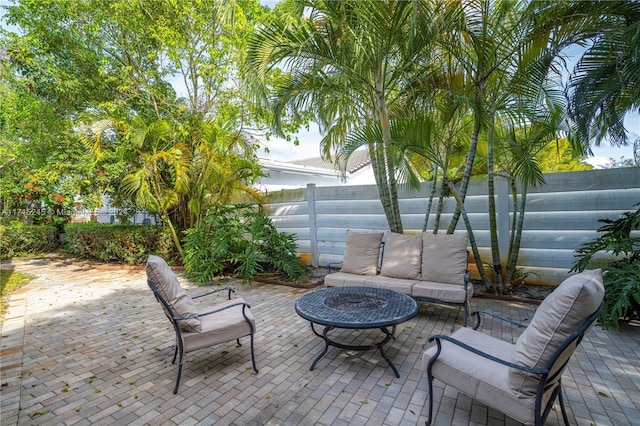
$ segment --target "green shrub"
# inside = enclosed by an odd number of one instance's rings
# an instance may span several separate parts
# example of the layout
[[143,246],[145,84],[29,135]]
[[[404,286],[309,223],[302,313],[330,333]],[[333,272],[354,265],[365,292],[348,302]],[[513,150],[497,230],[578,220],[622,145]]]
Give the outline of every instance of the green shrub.
[[605,289],[604,307],[598,322],[604,326],[618,328],[620,319],[640,318],[640,237],[633,237],[631,232],[640,229],[640,209],[634,212],[626,212],[620,219],[614,220],[605,219],[599,220],[606,224],[597,230],[603,234],[599,237],[582,245],[576,252],[578,259],[572,270],[581,271],[587,268],[589,262],[596,253],[603,251],[623,258],[615,261],[603,268],[603,277]]
[[254,275],[265,270],[285,273],[289,279],[294,280],[305,274],[306,269],[299,261],[296,255],[297,248],[294,237],[289,234],[279,233],[268,217],[258,213],[248,206],[240,205],[236,206],[218,206],[201,220],[197,226],[186,231],[185,244],[185,257],[184,261],[188,278],[197,283],[203,283],[209,281],[215,276],[227,273],[238,275],[246,282]]
[[130,225],[91,223],[70,223],[65,226],[65,241],[64,248],[67,253],[77,257],[105,262],[115,262],[133,265],[144,264],[148,256],[152,254],[160,256],[171,262],[177,259],[173,246],[168,235],[162,227],[149,225]]
[[8,226],[0,226],[0,258],[10,258],[16,256],[34,255],[54,252],[59,249],[59,240],[57,237],[57,231],[55,226],[45,225],[26,225],[20,222],[13,222]]

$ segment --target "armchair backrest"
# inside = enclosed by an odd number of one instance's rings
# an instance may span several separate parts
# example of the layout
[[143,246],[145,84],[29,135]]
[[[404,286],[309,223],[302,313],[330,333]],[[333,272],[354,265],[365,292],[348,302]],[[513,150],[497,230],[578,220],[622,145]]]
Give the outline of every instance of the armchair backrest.
[[[583,272],[569,277],[561,284],[541,303],[528,326],[517,340],[512,356],[511,362],[532,369],[550,369],[549,378],[551,382],[546,384],[547,388],[560,378],[562,372],[585,332],[591,327],[601,308],[604,296],[604,287],[600,268]],[[539,390],[540,375],[531,374],[512,368],[509,372],[509,385],[514,392],[523,395],[535,395]]]
[[[147,259],[146,271],[148,283],[152,290],[164,300],[163,307],[169,310],[168,316],[186,317],[191,316],[198,315],[198,309],[192,298],[189,296],[181,286],[175,274],[163,259],[157,256],[152,255]],[[199,318],[192,318],[184,321],[178,321],[180,329],[187,332],[202,332],[201,322]]]

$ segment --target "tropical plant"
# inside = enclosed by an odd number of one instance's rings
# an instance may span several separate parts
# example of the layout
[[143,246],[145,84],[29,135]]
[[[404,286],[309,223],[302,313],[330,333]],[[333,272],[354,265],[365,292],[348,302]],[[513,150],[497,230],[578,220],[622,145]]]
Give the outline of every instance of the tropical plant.
[[579,258],[571,270],[580,272],[585,270],[596,255],[602,251],[619,258],[603,267],[603,275],[605,290],[604,308],[600,318],[600,325],[619,328],[621,318],[640,318],[640,236],[633,235],[640,230],[640,208],[635,211],[626,212],[617,220],[604,219],[600,220],[604,225],[597,230],[601,235],[577,249],[575,256]]
[[279,233],[268,217],[255,211],[252,207],[244,205],[226,206],[217,205],[194,227],[185,232],[185,256],[184,261],[188,278],[198,283],[204,283],[219,275],[230,273],[240,276],[246,282],[259,272],[266,270],[284,273],[293,281],[307,272],[296,256],[296,245],[294,237],[289,234]]
[[573,6],[583,8],[582,13],[590,18],[582,24],[591,42],[573,70],[569,86],[570,110],[578,137],[587,142],[587,147],[594,141],[597,145],[606,138],[612,145],[627,145],[628,137],[624,124],[625,115],[629,112],[640,112],[640,69],[638,62],[640,55],[640,4],[635,0],[609,2],[581,2],[586,4]]
[[[280,128],[279,119],[288,112],[311,111],[317,123],[326,134],[322,141],[323,154],[329,158],[338,153],[347,157],[362,144],[368,148],[381,201],[390,229],[395,232],[402,232],[397,195],[399,168],[407,164],[401,152],[393,148],[392,119],[398,112],[408,76],[418,73],[423,67],[423,59],[418,55],[428,50],[423,47],[431,41],[438,25],[431,22],[437,15],[430,7],[436,3],[411,1],[404,2],[299,0],[296,4],[299,8],[300,14],[297,20],[276,20],[258,31],[249,44],[248,60],[253,72],[251,79],[257,76],[264,86],[268,72],[280,66],[289,78],[276,86],[270,102],[275,111],[275,129]],[[345,141],[350,138],[352,143],[345,148]]]

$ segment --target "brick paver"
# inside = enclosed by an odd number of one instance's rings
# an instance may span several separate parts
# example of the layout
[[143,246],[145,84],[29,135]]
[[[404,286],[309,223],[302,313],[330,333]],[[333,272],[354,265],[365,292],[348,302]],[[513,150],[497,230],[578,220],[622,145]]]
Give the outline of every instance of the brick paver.
[[[232,287],[251,304],[257,323],[256,352],[259,374],[252,373],[248,338],[242,339],[240,348],[232,342],[187,354],[179,394],[171,394],[178,367],[171,364],[174,347],[174,333],[147,285],[144,271],[103,271],[50,261],[31,260],[14,264],[15,270],[31,273],[39,277],[9,297],[10,306],[1,330],[1,425],[93,425],[97,424],[166,425],[402,425],[425,424],[427,413],[427,380],[420,361],[429,335],[448,332],[462,325],[459,309],[420,303],[419,315],[397,327],[396,340],[390,342],[386,351],[402,375],[397,379],[377,351],[353,352],[332,348],[311,372],[309,366],[322,347],[322,341],[311,332],[308,323],[294,313],[293,304],[306,290],[268,284],[243,285],[238,280],[222,280],[219,284]],[[572,425],[639,425],[640,417],[640,327],[626,326],[618,332],[595,327],[585,338],[564,375],[565,400]],[[436,381],[434,389],[436,425],[514,425],[512,420]],[[474,298],[471,309],[490,309],[521,321],[531,318],[536,306]],[[485,332],[501,338],[517,338],[517,332],[488,321]],[[554,409],[546,424],[562,424],[558,409]],[[184,287],[193,295],[206,291],[183,280]],[[352,331],[335,331],[346,342],[356,339]]]

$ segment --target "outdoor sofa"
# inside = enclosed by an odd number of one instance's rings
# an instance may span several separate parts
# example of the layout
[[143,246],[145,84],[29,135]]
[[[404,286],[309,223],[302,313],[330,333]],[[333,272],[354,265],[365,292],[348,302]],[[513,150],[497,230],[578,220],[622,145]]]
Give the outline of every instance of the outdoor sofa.
[[413,297],[416,301],[462,306],[464,314],[463,324],[466,328],[470,300],[474,291],[467,269],[468,255],[466,233],[446,234],[436,234],[425,232],[415,235],[411,235],[389,232],[357,232],[348,230],[342,267],[340,271],[326,275],[324,280],[325,286],[366,286],[387,288]]

